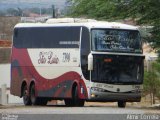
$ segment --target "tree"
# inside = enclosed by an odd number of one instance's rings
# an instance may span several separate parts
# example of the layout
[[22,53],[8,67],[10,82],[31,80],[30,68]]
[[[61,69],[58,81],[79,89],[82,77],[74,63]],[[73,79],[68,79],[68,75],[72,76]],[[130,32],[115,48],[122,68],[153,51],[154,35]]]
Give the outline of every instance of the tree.
[[159,72],[160,68],[160,63],[158,62],[153,62],[152,64],[151,62],[151,67],[150,71],[145,71],[144,78],[144,93],[145,95],[150,94],[151,102],[151,104],[155,104],[155,97],[158,97],[160,100],[160,86],[159,88],[160,84],[160,78],[159,80],[160,76]]
[[1,10],[0,11],[0,16],[4,16],[6,14],[5,11]]
[[73,4],[71,0],[66,0],[65,2],[65,6],[62,12],[63,12],[64,16],[65,15],[71,14],[71,11]]
[[9,8],[8,10],[7,8],[7,14],[14,16],[19,16],[19,11],[18,10],[13,8]]
[[151,30],[152,35],[149,37],[148,42],[151,43],[152,47],[160,51],[160,11],[160,0],[116,0],[74,0],[70,0],[72,3],[71,16],[85,17],[94,18],[100,20],[109,20],[113,21],[123,19],[130,18],[134,19],[137,23],[138,24],[150,26],[153,26],[152,32]]
[[18,7],[17,9],[18,11],[18,16],[22,16],[23,14],[23,13],[22,9]]

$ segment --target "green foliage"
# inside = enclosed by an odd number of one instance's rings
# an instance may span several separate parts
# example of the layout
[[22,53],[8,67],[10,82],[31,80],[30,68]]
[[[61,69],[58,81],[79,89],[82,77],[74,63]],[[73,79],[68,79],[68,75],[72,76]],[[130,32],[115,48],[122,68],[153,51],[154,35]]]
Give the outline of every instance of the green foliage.
[[139,24],[146,25],[150,26],[153,26],[152,32],[151,30],[152,35],[149,37],[148,42],[152,43],[152,47],[158,50],[160,49],[160,5],[160,0],[68,0],[72,3],[71,16],[76,17],[85,17],[92,18],[100,20],[104,20],[113,21],[127,18],[131,18],[138,22],[136,23]]
[[115,6],[113,1],[118,1],[116,0],[112,0],[112,2],[109,1],[111,0],[97,0],[99,1],[95,0],[74,0],[72,10],[72,15],[75,16],[87,17],[91,18],[102,19],[109,19],[111,15],[112,16],[113,15],[114,17],[113,13],[116,6]]
[[147,94],[152,94],[154,98],[157,97],[160,99],[160,86],[159,88],[160,84],[160,76],[159,72],[160,68],[160,63],[158,62],[153,62],[151,65],[151,70],[147,72],[148,71],[145,71],[144,76],[144,93]]

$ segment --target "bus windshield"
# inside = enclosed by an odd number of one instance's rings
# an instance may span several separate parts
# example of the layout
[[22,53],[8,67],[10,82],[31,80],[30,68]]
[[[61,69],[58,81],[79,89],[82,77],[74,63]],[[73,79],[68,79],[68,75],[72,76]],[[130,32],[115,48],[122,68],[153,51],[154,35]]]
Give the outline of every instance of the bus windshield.
[[134,30],[128,30],[112,29],[92,29],[92,33],[91,31],[92,37],[92,50],[94,51],[98,51],[121,52],[142,52],[141,45],[140,35],[138,31]]

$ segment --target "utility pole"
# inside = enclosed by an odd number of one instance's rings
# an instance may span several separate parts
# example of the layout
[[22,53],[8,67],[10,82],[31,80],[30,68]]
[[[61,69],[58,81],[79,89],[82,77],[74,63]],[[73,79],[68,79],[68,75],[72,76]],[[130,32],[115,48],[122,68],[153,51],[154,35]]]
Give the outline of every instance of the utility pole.
[[52,18],[56,18],[55,13],[55,7],[56,6],[52,5]]

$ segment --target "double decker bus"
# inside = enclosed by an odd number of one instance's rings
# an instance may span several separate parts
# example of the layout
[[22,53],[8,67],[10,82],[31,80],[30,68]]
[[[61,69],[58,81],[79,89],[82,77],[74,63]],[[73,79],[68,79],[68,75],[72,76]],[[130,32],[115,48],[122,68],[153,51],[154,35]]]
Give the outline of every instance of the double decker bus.
[[141,98],[142,84],[143,84],[144,60],[141,37],[137,27],[119,23],[92,21],[94,22],[62,23],[51,24],[47,23],[20,23],[15,26],[14,30],[12,51],[11,60],[11,94],[22,97],[25,105],[46,105],[49,100],[63,100],[67,106],[84,106],[85,101],[106,102],[117,102],[119,107],[125,107],[127,102],[139,102]]

